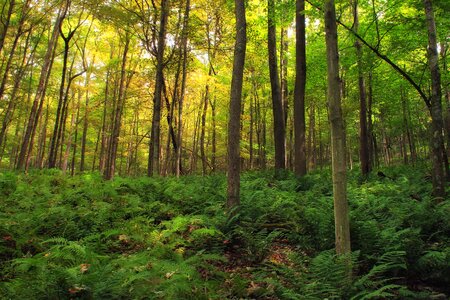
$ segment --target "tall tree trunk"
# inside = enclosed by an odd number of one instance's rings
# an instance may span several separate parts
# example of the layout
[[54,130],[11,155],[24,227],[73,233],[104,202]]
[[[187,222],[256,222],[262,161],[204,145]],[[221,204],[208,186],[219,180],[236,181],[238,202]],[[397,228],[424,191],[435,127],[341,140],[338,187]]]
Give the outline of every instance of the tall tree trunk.
[[445,185],[443,147],[443,127],[441,95],[441,86],[437,47],[436,28],[431,0],[424,0],[426,19],[428,34],[428,60],[431,76],[431,96],[430,100],[431,108],[431,119],[432,119],[430,128],[431,140],[432,169],[433,195],[437,197],[445,197]]
[[179,98],[178,103],[178,123],[177,138],[178,146],[176,156],[176,176],[179,177],[182,172],[182,139],[183,121],[182,116],[184,100],[186,83],[187,69],[187,46],[188,30],[189,22],[190,4],[190,0],[186,0],[186,4],[184,18],[183,23],[182,38],[181,42],[182,62],[182,78],[181,89]]
[[232,77],[230,97],[230,105],[228,127],[228,152],[227,201],[226,206],[229,212],[233,213],[233,209],[240,205],[240,124],[243,78],[243,74],[245,61],[246,47],[246,28],[245,5],[244,0],[235,0],[236,34]]
[[[10,23],[11,18],[13,14],[13,12],[15,5],[16,1],[14,0],[10,0],[9,2],[8,11],[6,16],[6,20],[3,21],[3,16],[1,16],[1,23],[3,24],[2,29],[2,30],[0,33],[0,52],[1,54],[4,44],[4,42],[6,38]],[[5,0],[2,10],[6,6],[6,2]]]
[[296,3],[296,72],[294,98],[294,126],[295,138],[294,143],[295,147],[294,160],[294,171],[297,176],[302,176],[306,174],[306,139],[305,134],[306,130],[305,119],[305,99],[306,77],[306,50],[305,27],[305,16],[304,12],[305,8],[305,0],[297,0]]
[[81,99],[82,94],[81,93],[79,89],[78,92],[78,97],[77,110],[75,122],[75,132],[73,142],[73,148],[71,164],[71,176],[74,176],[75,171],[77,147],[78,137],[78,129],[80,113]]
[[214,95],[211,105],[212,131],[212,143],[211,164],[211,170],[213,173],[215,172],[217,167],[216,164],[217,141],[217,135],[216,114],[216,98]]
[[273,126],[275,150],[275,169],[278,176],[278,171],[285,168],[285,126],[282,102],[280,86],[280,79],[278,74],[276,42],[275,7],[274,0],[268,0],[268,60],[272,95],[273,117]]
[[347,193],[346,170],[346,138],[342,113],[340,93],[339,67],[338,48],[335,8],[334,0],[326,0],[324,9],[325,17],[326,43],[327,52],[328,80],[328,93],[329,117],[331,129],[332,165],[333,191],[334,206],[335,226],[335,236],[336,252],[339,256],[349,254],[351,250],[350,243],[350,232],[348,208]]
[[[200,148],[202,163],[202,174],[205,175],[207,174],[207,161],[205,148],[205,144],[206,122],[206,118],[208,106],[208,102],[210,101],[210,87],[208,83],[205,88],[205,92],[203,104],[203,108],[201,118],[201,125],[200,144]],[[209,74],[211,77],[211,68]]]
[[86,148],[87,138],[87,134],[89,123],[89,115],[90,109],[89,104],[90,96],[89,92],[89,88],[91,73],[91,68],[94,63],[94,61],[93,61],[91,66],[87,66],[87,72],[85,82],[85,108],[83,120],[83,127],[81,143],[80,162],[80,172],[83,172],[85,169],[85,158]]
[[[363,55],[361,42],[357,39],[355,42],[356,53],[357,55],[358,77],[359,94],[360,112],[359,117],[360,117],[359,140],[359,154],[361,166],[361,171],[363,176],[368,175],[371,170],[369,155],[369,139],[367,125],[367,113],[366,94],[364,78],[363,63]],[[354,30],[356,32],[358,32],[359,27],[358,4],[358,0],[354,0],[353,4]]]
[[151,135],[149,147],[149,151],[148,176],[159,175],[160,173],[160,137],[161,101],[164,79],[163,75],[164,63],[164,54],[166,30],[169,12],[169,0],[162,0],[161,5],[160,24],[159,29],[157,51],[157,60],[155,86],[153,101],[153,111]]
[[48,43],[46,53],[44,57],[44,60],[37,89],[30,113],[22,143],[16,167],[18,169],[24,168],[28,154],[32,149],[33,139],[40,116],[43,104],[47,81],[50,73],[57,42],[57,38],[59,33],[59,29],[64,18],[67,12],[68,6],[66,2],[64,2],[63,7],[59,10],[50,39]]
[[[2,126],[0,130],[0,150],[2,147],[2,143],[6,136],[8,127],[12,121],[17,102],[16,96],[21,84],[23,76],[24,76],[27,69],[32,63],[34,61],[34,57],[37,44],[33,47],[32,53],[28,53],[29,43],[31,39],[32,31],[31,29],[28,34],[25,42],[21,64],[17,73],[14,79],[14,84],[11,93],[10,99],[8,103],[7,107],[4,113],[4,117],[2,122]],[[2,101],[2,97],[0,95],[0,101]]]
[[115,166],[118,147],[119,137],[121,128],[122,116],[123,109],[125,100],[125,87],[126,75],[127,57],[129,48],[130,38],[126,32],[121,68],[119,85],[119,89],[117,98],[117,102],[114,113],[114,121],[111,134],[110,141],[109,152],[107,156],[107,160],[106,167],[104,173],[104,178],[108,180],[113,179],[115,172]]

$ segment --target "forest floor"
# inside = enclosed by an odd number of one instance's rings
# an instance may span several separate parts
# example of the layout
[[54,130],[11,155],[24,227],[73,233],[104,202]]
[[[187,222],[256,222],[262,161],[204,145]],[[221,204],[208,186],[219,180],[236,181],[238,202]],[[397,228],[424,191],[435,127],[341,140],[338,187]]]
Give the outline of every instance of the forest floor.
[[348,175],[348,193],[351,223],[353,278],[346,276],[346,266],[334,254],[334,228],[331,178],[329,170],[317,170],[300,180],[288,172],[281,181],[274,179],[272,172],[257,171],[244,173],[241,179],[241,207],[230,220],[225,213],[226,177],[222,174],[207,176],[188,176],[180,178],[119,178],[105,182],[98,173],[87,173],[72,177],[63,175],[57,170],[33,171],[26,175],[9,172],[0,173],[0,299],[390,299],[447,299],[450,294],[450,206],[448,199],[438,201],[430,196],[431,186],[426,167],[401,166],[382,169],[383,177],[375,172],[364,180],[355,169]]

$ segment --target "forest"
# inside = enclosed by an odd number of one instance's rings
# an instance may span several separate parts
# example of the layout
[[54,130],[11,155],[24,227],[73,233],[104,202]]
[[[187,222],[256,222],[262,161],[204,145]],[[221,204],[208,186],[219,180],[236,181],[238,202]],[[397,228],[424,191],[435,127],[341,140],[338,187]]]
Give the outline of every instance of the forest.
[[81,0],[0,0],[0,299],[450,299],[450,205],[448,196],[450,143],[450,1],[444,0]]

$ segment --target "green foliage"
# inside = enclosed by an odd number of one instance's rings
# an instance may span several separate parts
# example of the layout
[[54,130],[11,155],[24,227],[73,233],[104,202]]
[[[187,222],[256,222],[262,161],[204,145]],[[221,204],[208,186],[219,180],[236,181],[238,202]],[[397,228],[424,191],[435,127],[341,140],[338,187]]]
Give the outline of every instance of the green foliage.
[[[436,205],[430,196],[431,185],[423,182],[423,169],[402,168],[384,170],[392,179],[384,179],[373,176],[363,180],[356,172],[349,174],[349,198],[351,210],[352,257],[342,259],[334,255],[334,226],[330,178],[327,171],[311,173],[300,180],[287,173],[281,180],[274,179],[272,172],[251,172],[243,174],[241,187],[242,205],[230,220],[224,212],[226,178],[222,174],[206,177],[116,179],[105,183],[97,172],[73,177],[65,177],[58,171],[33,171],[27,176],[7,172],[0,176],[4,200],[0,204],[0,293],[11,299],[121,299],[129,297],[136,299],[211,299],[244,298],[299,299],[425,299],[435,291],[446,292],[450,282],[449,205],[446,201]],[[354,272],[351,278],[346,275],[349,261]],[[426,288],[417,289],[417,281]]]

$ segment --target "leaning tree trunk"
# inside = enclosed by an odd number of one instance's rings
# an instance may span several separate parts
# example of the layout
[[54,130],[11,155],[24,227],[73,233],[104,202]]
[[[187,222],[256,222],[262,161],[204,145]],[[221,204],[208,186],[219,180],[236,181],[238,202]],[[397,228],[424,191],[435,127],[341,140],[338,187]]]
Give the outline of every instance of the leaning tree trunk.
[[333,188],[335,227],[335,238],[336,254],[341,255],[347,254],[351,252],[350,242],[350,234],[348,208],[346,185],[346,138],[342,113],[340,93],[339,64],[337,41],[337,34],[335,10],[334,0],[329,0],[325,2],[325,19],[326,39],[328,76],[328,88],[329,118],[331,129],[332,167]]
[[25,165],[27,156],[32,149],[33,139],[40,116],[43,104],[45,91],[46,87],[46,83],[50,73],[53,60],[54,52],[57,43],[57,39],[59,32],[60,25],[65,17],[68,8],[66,4],[63,4],[64,7],[58,12],[58,16],[54,25],[53,31],[49,40],[43,64],[37,89],[30,113],[28,120],[21,147],[16,167],[18,169],[22,169]]
[[241,105],[242,89],[246,47],[246,29],[245,6],[244,0],[235,0],[236,34],[236,38],[234,52],[234,57],[230,98],[230,105],[228,127],[228,176],[227,199],[226,205],[228,210],[233,213],[232,209],[236,207],[240,204],[240,127]]
[[270,78],[272,95],[274,136],[275,152],[275,168],[276,172],[282,169],[285,169],[285,130],[283,109],[277,63],[276,37],[275,14],[274,0],[268,0],[268,50]]
[[442,113],[440,72],[439,70],[437,46],[436,28],[431,0],[424,0],[424,4],[426,17],[428,36],[428,60],[431,76],[431,95],[430,99],[431,111],[431,144],[432,166],[433,195],[437,197],[445,197],[445,185],[443,147],[443,124]]
[[305,175],[307,171],[306,168],[306,153],[305,148],[306,141],[305,134],[306,130],[305,121],[305,99],[306,77],[306,50],[305,27],[305,16],[304,12],[305,8],[305,0],[297,0],[296,3],[296,72],[294,98],[294,132],[295,136],[294,165],[294,170],[297,176],[301,176]]

